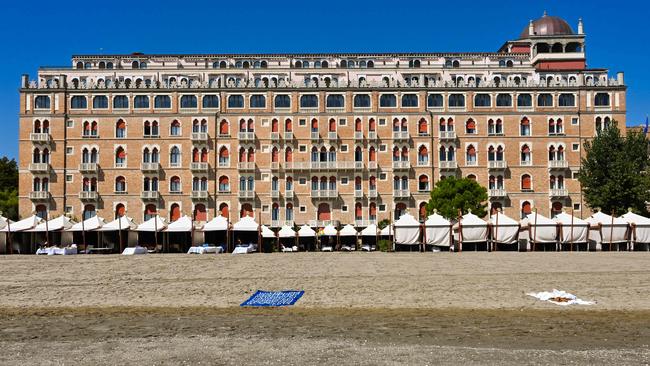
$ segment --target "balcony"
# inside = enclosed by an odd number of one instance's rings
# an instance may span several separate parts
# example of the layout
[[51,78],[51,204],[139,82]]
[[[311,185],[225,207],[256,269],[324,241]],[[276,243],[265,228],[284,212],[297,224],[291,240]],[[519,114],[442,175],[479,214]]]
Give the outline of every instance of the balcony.
[[324,227],[330,225],[335,226],[333,227],[338,227],[340,224],[339,220],[311,220],[309,221],[308,222],[308,226],[313,227]]
[[278,198],[280,197],[280,193],[279,190],[271,190],[270,193],[271,198]]
[[218,167],[221,168],[229,168],[230,166],[230,159],[227,159],[223,161],[220,160],[218,163]]
[[160,164],[158,163],[142,163],[141,166],[141,171],[148,172],[158,172],[160,168]]
[[564,197],[568,197],[569,195],[568,190],[566,189],[550,189],[549,193],[549,197],[558,197],[556,198]]
[[274,141],[276,141],[280,140],[280,133],[278,132],[271,132],[270,135],[270,139]]
[[311,197],[314,198],[327,198],[334,199],[338,198],[338,191],[336,190],[312,190],[311,193]]
[[373,170],[377,169],[378,166],[376,161],[369,161],[368,164],[368,169]]
[[97,201],[98,199],[98,192],[94,191],[81,191],[78,196],[80,200],[85,201]]
[[410,191],[408,190],[401,189],[395,190],[394,188],[393,193],[394,198],[409,198],[410,196]]
[[251,200],[255,198],[255,191],[253,190],[244,190],[238,192],[238,197],[241,199],[246,199]]
[[294,138],[293,132],[284,132],[284,140],[288,141],[292,141]]
[[292,220],[285,220],[280,222],[285,226],[293,227],[294,225],[294,221]]
[[284,222],[281,220],[271,220],[270,227],[273,228],[278,228],[282,226],[283,226]]
[[195,190],[191,191],[191,199],[197,201],[207,201],[209,197],[209,192],[206,190]]
[[191,135],[191,137],[192,141],[197,142],[207,142],[209,138],[207,132],[193,132]]
[[393,161],[392,164],[393,169],[396,170],[408,170],[410,167],[410,162],[408,161]]
[[371,198],[377,198],[378,194],[377,190],[375,189],[369,189],[368,193],[368,197]]
[[159,192],[157,191],[142,191],[141,194],[141,198],[142,200],[155,201],[159,200],[160,196]]
[[239,132],[238,135],[238,139],[241,141],[254,141],[255,139],[255,132]]
[[97,173],[98,171],[98,164],[96,163],[81,163],[79,167],[79,171],[83,173]]
[[444,140],[456,139],[456,132],[454,131],[440,131],[439,134],[439,139]]
[[209,167],[209,164],[206,162],[192,162],[190,167],[192,172],[204,172],[208,171]]
[[568,167],[568,161],[566,160],[549,160],[548,163],[548,168],[551,169],[567,169]]
[[320,139],[320,133],[318,132],[312,131],[310,135],[311,136],[311,140],[314,141],[319,141]]
[[278,162],[271,162],[270,165],[270,169],[272,170],[276,170],[280,169],[280,163]]
[[502,170],[507,168],[507,165],[505,160],[496,160],[494,161],[488,161],[488,169]]
[[354,134],[354,139],[357,140],[363,140],[363,132],[361,131],[355,131]]
[[439,161],[439,169],[457,169],[457,162],[455,161]]
[[507,195],[505,189],[489,189],[488,191],[488,195],[491,197],[496,197],[494,198],[501,197],[506,197]]
[[377,138],[377,132],[375,131],[369,131],[368,134],[368,140],[376,140]]
[[[353,165],[354,169],[356,170],[360,170],[364,169],[364,163],[361,161],[355,161]],[[341,167],[343,169],[348,169],[349,163],[351,162],[343,162],[338,164],[342,164]]]
[[50,134],[48,133],[30,133],[30,140],[35,143],[49,143],[50,141]]
[[238,169],[244,171],[248,171],[255,170],[255,162],[239,162],[238,165]]
[[285,166],[284,164],[286,170],[297,170],[310,169],[311,165],[311,162],[285,162]]
[[418,160],[417,162],[417,166],[420,167],[426,167],[430,166],[429,161],[430,160]]
[[354,193],[354,197],[357,198],[362,198],[363,196],[363,191],[361,190],[355,190]]
[[393,131],[393,140],[408,140],[409,138],[409,132],[407,131]]
[[338,139],[338,135],[336,131],[332,131],[328,132],[328,140],[332,141],[336,141]]
[[49,172],[50,168],[50,164],[48,163],[30,163],[29,166],[29,170],[34,173],[39,172]]
[[292,190],[286,190],[285,193],[285,199],[293,199],[294,197],[294,191]]
[[366,227],[371,225],[372,224],[376,224],[376,220],[368,219],[370,220],[359,219],[355,219],[355,227]]
[[46,191],[33,191],[29,193],[29,199],[33,201],[46,201],[50,199],[50,192]]

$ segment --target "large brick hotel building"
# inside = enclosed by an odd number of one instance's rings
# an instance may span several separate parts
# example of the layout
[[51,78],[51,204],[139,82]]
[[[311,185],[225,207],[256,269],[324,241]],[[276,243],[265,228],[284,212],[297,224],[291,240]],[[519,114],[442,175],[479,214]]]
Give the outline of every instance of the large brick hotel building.
[[513,218],[536,207],[547,216],[564,207],[574,208],[577,216],[588,216],[577,178],[583,143],[614,120],[625,126],[625,87],[622,72],[610,79],[607,69],[587,68],[582,21],[575,32],[564,20],[547,15],[528,24],[516,40],[507,42],[495,53],[303,54],[73,55],[71,67],[41,67],[35,81],[24,75],[20,92],[20,216],[69,213],[78,218],[97,214],[108,219],[125,211],[139,223],[156,212],[169,219],[196,212],[197,220],[208,220],[220,212],[236,222],[239,215],[254,214],[263,224],[278,226],[288,222],[320,226],[331,220],[363,226],[407,210],[420,213],[435,182],[449,176],[470,177],[488,188],[490,207],[500,207]]

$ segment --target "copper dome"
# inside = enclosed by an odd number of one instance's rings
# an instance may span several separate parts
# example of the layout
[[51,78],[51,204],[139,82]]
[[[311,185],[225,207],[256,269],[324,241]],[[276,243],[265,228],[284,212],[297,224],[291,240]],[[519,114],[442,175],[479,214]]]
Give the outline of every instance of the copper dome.
[[[574,33],[571,27],[564,19],[557,17],[553,16],[549,16],[545,13],[543,17],[533,21],[534,33],[535,36],[542,36],[565,35],[570,35],[574,34]],[[529,38],[529,28],[528,26],[521,32],[520,39]]]

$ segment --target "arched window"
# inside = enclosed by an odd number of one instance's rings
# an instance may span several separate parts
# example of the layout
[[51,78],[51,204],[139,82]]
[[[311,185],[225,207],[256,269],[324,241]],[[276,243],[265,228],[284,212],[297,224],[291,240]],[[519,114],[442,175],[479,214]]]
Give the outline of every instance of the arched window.
[[138,95],[134,97],[134,108],[145,109],[145,108],[149,108],[149,97],[147,96],[142,95]]
[[448,106],[450,107],[454,107],[458,108],[459,107],[465,107],[465,96],[462,94],[450,94],[448,98],[449,100]]
[[182,95],[180,101],[180,107],[183,108],[197,108],[198,103],[197,102],[197,97],[193,95]]
[[291,100],[289,95],[276,95],[275,98],[275,108],[290,108],[291,104]]
[[87,100],[85,96],[73,96],[71,99],[71,109],[86,109],[87,107]]
[[479,93],[474,96],[474,106],[477,107],[487,107],[491,106],[491,97],[489,94]]
[[526,144],[524,144],[521,148],[521,164],[524,165],[530,165],[532,164],[530,147]]
[[595,98],[595,106],[609,106],[610,104],[610,97],[608,93],[596,93]]
[[309,94],[311,95],[302,95],[300,98],[300,107],[303,108],[317,108],[318,106],[318,97],[317,95],[313,95]]
[[523,136],[529,136],[531,135],[531,131],[530,122],[528,118],[527,117],[523,117],[520,122],[520,135]]
[[171,99],[169,96],[165,95],[159,95],[154,98],[154,108],[159,108],[164,109],[171,108]]
[[476,149],[473,144],[472,146],[471,144],[467,146],[466,153],[466,164],[469,165],[476,165],[477,159],[477,154]]
[[345,107],[344,96],[340,94],[332,94],[327,96],[326,101],[326,107],[329,108],[343,108]]
[[121,147],[116,148],[115,159],[115,166],[118,167],[124,167],[126,164],[126,154],[125,150]]
[[465,125],[466,129],[466,134],[476,134],[476,124],[474,120],[470,118],[470,119],[467,120]]
[[173,120],[170,125],[170,135],[173,136],[180,136],[181,134],[181,125],[179,121],[177,120]]
[[497,106],[500,107],[508,107],[512,106],[512,96],[509,94],[498,94],[497,97]]
[[202,107],[205,108],[219,108],[219,99],[218,95],[204,95],[203,98],[202,103]]
[[573,94],[560,94],[559,96],[558,103],[560,107],[574,107],[575,105],[575,95]]
[[219,192],[225,193],[230,191],[229,178],[226,176],[220,176],[218,185],[219,184],[218,188]]
[[428,135],[428,122],[425,118],[421,118],[418,122],[418,131],[419,135],[424,136]]
[[223,119],[222,119],[219,125],[219,134],[222,136],[228,136],[229,134],[229,124],[227,120]]
[[176,193],[181,192],[181,182],[179,177],[175,176],[174,176],[170,178],[170,184],[169,188],[170,192]]
[[251,95],[250,98],[250,107],[253,108],[265,108],[266,106],[266,97],[263,95]]
[[278,161],[279,163],[279,152],[278,148],[274,146],[271,152],[271,162],[277,163]]
[[124,120],[120,119],[116,122],[115,133],[115,137],[118,138],[125,138],[126,136],[126,124]]
[[45,148],[42,153],[41,160],[42,163],[50,163],[49,154],[49,150],[46,148]]
[[179,166],[181,163],[180,149],[178,147],[174,146],[170,151],[170,165],[173,166]]
[[532,96],[529,94],[519,94],[517,97],[517,106],[520,107],[531,107],[532,105]]
[[152,204],[147,204],[145,208],[144,215],[144,220],[146,221],[152,218],[157,215],[157,210],[156,205]]
[[393,94],[382,94],[380,97],[380,107],[396,107],[397,105],[396,100],[396,96]]
[[93,109],[104,109],[108,108],[108,98],[105,96],[95,96],[93,99]]
[[418,107],[419,103],[418,95],[416,94],[403,94],[402,97],[402,107]]
[[122,176],[118,176],[115,180],[115,192],[126,192],[126,182],[124,177]]
[[358,94],[354,96],[354,107],[357,108],[369,108],[371,103],[370,99],[370,95],[366,94]]
[[420,175],[419,177],[418,188],[419,191],[429,191],[429,180],[428,176],[424,175]]
[[532,180],[530,175],[529,174],[525,174],[521,176],[521,190],[524,191],[528,191],[532,190]]
[[129,100],[127,96],[119,95],[118,96],[114,96],[113,101],[113,108],[116,109],[128,109],[129,107]]
[[376,131],[376,120],[374,118],[370,118],[368,122],[368,130],[373,132]]
[[541,107],[552,107],[553,105],[553,96],[547,93],[543,93],[538,95],[538,100],[537,98],[538,106]]
[[331,132],[336,132],[336,126],[337,128],[336,121],[334,118],[330,118],[328,125],[328,131]]
[[42,132],[41,127],[41,122],[39,120],[35,120],[33,126],[33,133],[40,133]]
[[429,94],[427,98],[427,106],[431,108],[438,108],[443,107],[443,96],[440,94]]

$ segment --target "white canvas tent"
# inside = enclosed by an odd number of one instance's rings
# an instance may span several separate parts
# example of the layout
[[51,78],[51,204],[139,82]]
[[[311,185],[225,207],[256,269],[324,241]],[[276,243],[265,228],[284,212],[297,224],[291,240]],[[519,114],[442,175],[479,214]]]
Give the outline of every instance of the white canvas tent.
[[157,215],[137,226],[136,230],[143,232],[156,232],[154,231],[160,232],[166,229],[167,225],[166,222]]
[[296,244],[296,231],[292,227],[285,225],[279,230],[278,235],[279,240],[281,244],[281,252],[291,252],[299,250]]
[[460,222],[455,224],[453,228],[457,230],[456,236],[457,240],[462,243],[476,243],[487,242],[488,230],[488,223],[470,212],[467,213],[467,214],[461,217]]
[[425,244],[430,245],[448,247],[450,246],[451,234],[451,222],[436,212],[434,214],[429,216],[425,222]]
[[13,223],[13,221],[11,221],[6,218],[2,216],[0,216],[0,231],[3,231],[7,225],[7,222]]
[[261,234],[263,238],[276,238],[276,236],[275,232],[271,230],[271,229],[264,225],[262,225],[261,228]]
[[205,232],[208,231],[224,231],[228,230],[228,219],[225,217],[220,215],[215,217],[211,220],[205,224],[203,226],[201,230]]
[[121,216],[121,217],[110,222],[105,224],[98,229],[100,231],[108,231],[129,230],[136,230],[138,225],[130,218],[125,216]]
[[286,226],[286,225],[282,227],[278,233],[278,236],[281,238],[295,238],[296,234],[296,230],[295,232],[290,226]]
[[337,229],[333,225],[329,224],[324,227],[320,232],[321,236],[321,251],[327,251],[332,252],[334,248],[335,243],[333,237],[337,237],[338,233]]
[[394,224],[395,236],[394,240],[395,244],[406,245],[420,245],[420,224],[418,220],[409,213],[404,213]]
[[370,252],[376,250],[377,244],[377,240],[380,233],[377,226],[374,224],[370,224],[360,232],[362,240],[361,250]]
[[[50,231],[50,232],[70,229],[75,223],[67,217],[62,215],[47,222],[42,222],[37,225],[31,229],[25,231],[32,232],[43,232]],[[12,224],[12,232],[14,228]]]
[[392,227],[392,225],[387,225],[385,228],[380,230],[380,236],[387,237],[393,236],[394,235],[394,231]]
[[491,238],[494,243],[505,244],[517,244],[519,235],[520,223],[517,221],[501,213],[497,212],[495,215],[491,215],[490,219],[491,229]]
[[299,229],[298,234],[298,236],[301,237],[314,237],[316,236],[316,232],[310,227],[308,225],[304,225]]
[[527,215],[526,218],[522,220],[522,226],[527,227],[529,231],[529,239],[533,244],[538,243],[555,243],[557,240],[557,223],[551,219],[533,212]]
[[75,224],[67,230],[75,232],[86,231],[94,231],[99,229],[103,227],[105,223],[104,219],[96,215],[92,217],[81,222]]
[[560,224],[560,240],[562,244],[585,243],[588,241],[590,223],[586,221],[563,212],[554,217],[554,221]]
[[620,217],[632,226],[632,238],[634,244],[641,243],[646,244],[650,243],[650,219],[634,213],[632,212],[628,212]]
[[595,225],[598,229],[598,233],[596,236],[597,250],[598,246],[599,245],[602,250],[602,244],[618,244],[627,242],[629,224],[625,219],[618,217],[614,217],[601,212],[596,212],[589,218],[586,220],[594,227]]
[[338,231],[337,230],[333,225],[329,224],[324,227],[322,231],[322,235],[331,236],[336,236],[338,235]]
[[364,236],[369,236],[376,237],[378,234],[378,229],[376,225],[375,224],[371,224],[369,225],[361,231],[361,235]]
[[169,224],[165,229],[166,232],[191,232],[192,230],[192,223],[193,225],[191,218],[188,216],[182,216],[175,221]]
[[[357,236],[358,233],[354,227],[350,224],[346,225],[340,230],[339,235],[343,237],[352,236]],[[376,225],[375,227],[375,233],[376,231]]]
[[[28,230],[33,228],[40,223],[43,219],[35,215],[26,218],[22,220],[15,222],[11,222],[11,233],[18,232]],[[4,226],[0,231],[8,231],[8,226]]]
[[238,231],[249,232],[258,231],[259,229],[259,225],[252,216],[245,216],[241,217],[239,222],[238,222],[233,225],[233,231]]

